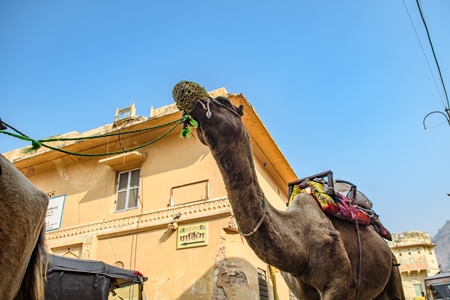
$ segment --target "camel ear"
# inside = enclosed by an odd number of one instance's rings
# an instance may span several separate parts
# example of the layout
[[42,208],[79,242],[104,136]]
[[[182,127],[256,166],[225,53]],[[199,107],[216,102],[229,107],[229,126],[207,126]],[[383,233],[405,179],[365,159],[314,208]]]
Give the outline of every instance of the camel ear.
[[244,112],[243,113],[244,107],[241,103],[241,106],[240,104],[237,110],[237,113],[241,116],[243,116]]

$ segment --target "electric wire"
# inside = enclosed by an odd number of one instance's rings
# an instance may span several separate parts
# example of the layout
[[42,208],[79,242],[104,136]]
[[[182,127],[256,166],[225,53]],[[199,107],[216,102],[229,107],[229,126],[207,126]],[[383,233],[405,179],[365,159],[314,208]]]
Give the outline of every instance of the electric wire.
[[403,1],[403,2],[405,9],[407,13],[412,26],[414,30],[415,34],[420,46],[425,59],[428,66],[429,70],[434,82],[439,95],[444,106],[445,106],[443,96],[437,82],[436,77],[435,77],[433,72],[429,61],[427,57],[423,46],[419,37],[418,33],[414,24],[411,16],[404,0]]
[[449,108],[449,102],[447,93],[442,75],[440,68],[435,52],[434,47],[432,43],[427,24],[426,23],[421,7],[420,2],[419,0],[416,0],[417,5],[419,10],[422,21],[424,25],[433,55],[438,71],[440,78],[445,97],[445,98],[447,102],[446,108]]
[[404,0],[403,3],[415,32],[417,38],[421,47],[431,73],[440,97],[445,109],[444,108],[445,113],[438,111],[436,111],[429,113],[424,117],[423,122],[424,129],[426,130],[425,121],[428,116],[432,114],[439,113],[443,114],[446,119],[448,125],[450,126],[450,105],[445,85],[440,67],[434,48],[425,18],[421,7],[420,0],[416,0],[417,7],[423,24],[426,31],[429,44],[432,51],[433,56],[439,76],[444,96],[445,102],[432,71],[428,60],[425,54],[425,52],[414,25],[410,14]]

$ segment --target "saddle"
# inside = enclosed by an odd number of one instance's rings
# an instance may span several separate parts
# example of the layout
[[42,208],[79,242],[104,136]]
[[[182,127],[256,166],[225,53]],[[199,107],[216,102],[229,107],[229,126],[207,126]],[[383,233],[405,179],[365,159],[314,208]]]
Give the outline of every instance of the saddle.
[[346,181],[340,180],[336,180],[332,186],[329,186],[325,180],[321,177],[316,177],[311,179],[307,178],[302,181],[298,181],[292,186],[292,190],[288,204],[289,207],[296,194],[305,193],[311,194],[317,202],[325,214],[329,215],[351,222],[356,222],[364,226],[372,225],[376,232],[382,237],[388,240],[392,240],[391,234],[382,224],[377,214],[372,209],[372,202],[361,192],[357,191],[356,186]]

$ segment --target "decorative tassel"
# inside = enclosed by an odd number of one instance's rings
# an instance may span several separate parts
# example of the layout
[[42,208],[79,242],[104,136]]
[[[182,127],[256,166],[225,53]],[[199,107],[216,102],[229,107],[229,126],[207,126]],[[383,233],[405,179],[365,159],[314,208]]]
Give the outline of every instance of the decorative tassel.
[[189,116],[189,122],[192,126],[193,128],[197,128],[198,126],[198,122]]
[[192,136],[191,129],[188,127],[187,127],[183,129],[181,133],[181,137],[184,138],[191,138]]
[[191,127],[195,129],[196,128],[198,127],[198,122],[188,115],[185,115],[185,119],[186,118],[183,125],[183,129],[181,133],[181,137],[184,138],[191,138],[192,136],[192,131]]
[[29,153],[37,151],[42,145],[39,141],[35,140],[32,140],[32,145],[31,147],[24,150],[25,153]]

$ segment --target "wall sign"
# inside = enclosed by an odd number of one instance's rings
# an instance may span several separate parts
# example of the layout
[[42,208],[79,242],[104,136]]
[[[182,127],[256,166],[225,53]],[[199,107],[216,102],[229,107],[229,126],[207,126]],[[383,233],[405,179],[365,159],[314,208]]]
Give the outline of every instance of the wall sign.
[[56,230],[60,228],[61,224],[62,216],[64,205],[66,195],[64,195],[52,198],[49,199],[49,202],[47,210],[45,222],[46,222],[46,231]]
[[177,249],[181,249],[202,246],[208,245],[208,222],[203,223],[189,224],[185,225],[181,225],[178,227],[177,238]]
[[427,286],[431,284],[435,285],[436,284],[450,283],[450,276],[448,277],[432,279],[427,279],[426,278],[425,283]]

